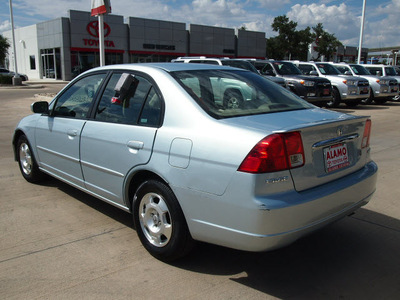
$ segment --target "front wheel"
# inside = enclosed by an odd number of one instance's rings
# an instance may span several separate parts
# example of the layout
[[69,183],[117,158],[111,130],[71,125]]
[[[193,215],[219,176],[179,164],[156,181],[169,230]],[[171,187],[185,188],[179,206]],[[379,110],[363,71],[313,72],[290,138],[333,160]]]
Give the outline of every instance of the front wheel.
[[21,173],[28,182],[35,183],[42,181],[45,177],[45,174],[40,171],[34,157],[32,149],[25,135],[21,135],[18,140],[17,145],[16,154],[17,152],[17,159]]
[[327,107],[330,108],[336,108],[340,105],[341,99],[341,97],[339,92],[335,87],[333,90],[332,88],[332,93],[333,99],[331,101],[327,102]]
[[192,247],[193,241],[190,235],[183,213],[177,200],[171,189],[165,184],[156,180],[149,180],[141,185],[135,194],[133,201],[133,217],[138,236],[146,250],[155,257],[163,261],[171,261],[180,258],[187,254]]

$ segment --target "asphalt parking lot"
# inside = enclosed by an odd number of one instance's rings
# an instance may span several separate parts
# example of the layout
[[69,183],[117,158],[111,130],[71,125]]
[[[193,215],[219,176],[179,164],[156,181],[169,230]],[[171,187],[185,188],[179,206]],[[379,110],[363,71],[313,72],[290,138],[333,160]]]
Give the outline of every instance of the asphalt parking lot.
[[377,190],[371,202],[352,215],[283,249],[265,253],[248,253],[200,243],[189,256],[173,264],[166,264],[156,260],[142,247],[133,228],[130,215],[56,180],[50,180],[44,184],[37,185],[26,182],[19,173],[18,165],[13,159],[11,140],[14,128],[20,118],[30,113],[30,104],[35,100],[34,95],[40,93],[50,93],[60,90],[63,85],[53,84],[38,88],[22,89],[10,89],[0,88],[0,254],[0,294],[2,299],[400,299],[400,129],[400,103],[390,102],[384,105],[361,106],[350,109],[343,105],[337,111],[372,117],[372,156],[379,166]]

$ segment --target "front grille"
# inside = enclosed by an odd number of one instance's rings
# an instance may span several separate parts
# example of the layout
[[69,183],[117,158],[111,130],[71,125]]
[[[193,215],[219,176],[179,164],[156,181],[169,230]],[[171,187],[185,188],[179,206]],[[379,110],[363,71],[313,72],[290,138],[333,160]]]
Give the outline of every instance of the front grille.
[[397,85],[397,80],[390,80],[389,83],[390,86]]
[[362,86],[368,86],[369,84],[369,82],[367,81],[358,81],[358,86],[364,87]]

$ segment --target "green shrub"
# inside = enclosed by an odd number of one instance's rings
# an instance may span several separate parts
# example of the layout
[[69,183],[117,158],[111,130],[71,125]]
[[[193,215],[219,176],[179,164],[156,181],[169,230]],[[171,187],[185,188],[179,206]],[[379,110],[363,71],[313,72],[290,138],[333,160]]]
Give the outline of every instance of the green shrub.
[[12,84],[12,78],[13,77],[9,76],[0,75],[0,84]]

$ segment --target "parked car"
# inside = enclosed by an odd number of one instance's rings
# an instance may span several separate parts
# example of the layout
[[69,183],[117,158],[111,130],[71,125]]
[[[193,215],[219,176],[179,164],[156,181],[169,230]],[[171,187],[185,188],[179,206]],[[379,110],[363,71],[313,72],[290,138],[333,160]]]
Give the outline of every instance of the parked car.
[[[160,63],[112,65],[89,70],[72,81],[49,103],[41,101],[32,104],[31,108],[34,113],[22,119],[16,127],[12,142],[16,160],[23,176],[28,182],[38,182],[50,175],[132,214],[138,236],[146,249],[159,260],[170,261],[186,254],[196,240],[248,251],[264,251],[284,246],[313,231],[350,214],[370,200],[375,190],[377,175],[377,166],[370,157],[370,141],[371,121],[368,117],[355,116],[321,109],[304,101],[289,91],[250,71],[215,65]],[[239,107],[224,106],[224,98],[236,93],[246,97]]]
[[398,77],[399,75],[400,77],[400,66],[394,66],[395,71]]
[[[15,76],[15,72],[9,70],[4,68],[0,68],[0,75],[4,76],[8,76],[12,77]],[[22,81],[26,81],[28,80],[28,76],[25,74],[19,73],[17,74],[21,77]]]
[[378,104],[382,104],[389,100],[398,95],[399,91],[399,87],[396,79],[392,77],[386,77],[388,76],[381,77],[371,74],[364,66],[356,64],[334,63],[333,64],[342,74],[347,75],[357,76],[365,78],[369,81],[370,89],[370,94],[369,98],[362,100],[362,104],[369,104],[373,102],[373,101]]
[[368,80],[363,78],[343,75],[335,67],[328,63],[316,62],[304,62],[294,61],[295,65],[301,70],[304,75],[308,75],[324,77],[331,81],[333,88],[333,98],[332,102],[328,102],[328,107],[338,107],[341,102],[343,102],[348,106],[353,107],[358,105],[364,99],[369,97],[370,90]]
[[[399,85],[399,92],[400,90],[400,77],[396,72],[395,68],[393,66],[380,64],[373,65],[371,64],[366,64],[368,65],[364,65],[369,71],[372,74],[380,77],[383,76],[388,76],[392,77],[396,79]],[[391,99],[398,102],[400,99],[399,95],[398,95]]]
[[332,102],[332,87],[331,83],[328,79],[320,77],[302,75],[302,73],[293,63],[285,61],[272,61],[258,60],[252,62],[262,75],[284,78],[288,87],[292,92],[309,102],[321,106],[325,105],[329,102]]
[[[221,65],[233,67],[244,69],[251,71],[255,73],[259,73],[257,69],[248,61],[243,59],[218,58],[213,58],[202,56],[197,57],[178,57],[177,59],[173,59],[172,62],[181,63],[203,63],[208,64]],[[272,77],[273,76],[264,76],[273,82],[282,86],[286,88],[286,83],[284,79]]]

